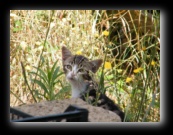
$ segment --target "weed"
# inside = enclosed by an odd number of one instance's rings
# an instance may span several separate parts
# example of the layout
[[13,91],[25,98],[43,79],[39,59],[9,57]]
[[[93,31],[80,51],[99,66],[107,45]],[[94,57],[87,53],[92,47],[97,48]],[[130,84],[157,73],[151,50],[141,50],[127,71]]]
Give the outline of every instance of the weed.
[[[126,113],[126,118],[136,122],[151,121],[155,122],[160,121],[160,12],[153,10],[149,12],[146,10],[65,10],[11,10],[10,13],[10,106],[14,106],[26,103],[31,103],[35,102],[34,98],[39,101],[44,100],[49,100],[69,98],[70,87],[66,82],[62,73],[61,48],[64,44],[73,52],[84,55],[90,59],[102,58],[104,61],[104,66],[98,70],[97,75],[100,80],[99,86],[100,90],[116,102]],[[23,64],[23,68],[25,71],[25,78],[20,65],[21,61]],[[46,58],[47,63],[43,63],[43,58]]]

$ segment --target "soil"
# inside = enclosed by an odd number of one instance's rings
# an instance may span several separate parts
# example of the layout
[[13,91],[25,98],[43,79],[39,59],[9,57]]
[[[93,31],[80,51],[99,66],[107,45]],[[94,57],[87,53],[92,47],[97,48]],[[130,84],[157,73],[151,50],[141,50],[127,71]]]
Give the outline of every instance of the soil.
[[12,108],[15,108],[31,115],[36,116],[43,116],[53,114],[59,114],[64,112],[69,105],[74,105],[83,108],[87,109],[89,112],[88,120],[91,122],[121,122],[121,120],[119,116],[113,112],[104,109],[100,107],[97,107],[90,105],[82,100],[78,98],[74,98],[76,99],[68,99],[57,101],[58,100],[50,101],[43,101],[39,103],[25,105],[14,107]]

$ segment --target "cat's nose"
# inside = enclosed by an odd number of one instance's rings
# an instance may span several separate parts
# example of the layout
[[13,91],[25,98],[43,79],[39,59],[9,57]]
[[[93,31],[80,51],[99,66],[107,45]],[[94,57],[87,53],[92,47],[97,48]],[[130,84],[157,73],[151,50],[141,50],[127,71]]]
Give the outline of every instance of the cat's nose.
[[74,74],[76,73],[71,73],[70,79],[74,79],[76,75]]
[[73,73],[70,75],[73,77],[76,75]]

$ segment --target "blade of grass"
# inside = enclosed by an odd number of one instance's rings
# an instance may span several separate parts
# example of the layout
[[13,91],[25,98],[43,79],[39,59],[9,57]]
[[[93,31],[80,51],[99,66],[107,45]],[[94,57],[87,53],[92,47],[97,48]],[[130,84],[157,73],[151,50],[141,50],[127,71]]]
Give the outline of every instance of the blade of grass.
[[39,80],[35,80],[35,84],[36,82],[45,92],[45,93],[49,94],[49,92],[45,85],[40,81]]
[[[38,74],[37,76],[38,76],[42,79],[43,79],[45,83],[47,83],[46,79],[44,79],[46,78]],[[36,73],[34,72],[28,72],[31,74],[35,74],[36,76]]]
[[46,38],[45,38],[43,47],[42,51],[40,55],[40,59],[38,63],[38,66],[36,74],[33,85],[32,86],[32,90],[34,87],[35,81],[38,74],[38,70],[41,64],[41,60],[43,53],[44,52],[47,39],[50,28],[50,23],[51,25],[52,18],[54,14],[54,10],[53,9],[52,14],[50,18],[50,21],[48,25],[48,28],[46,32]]
[[[57,71],[56,70],[54,71],[56,65],[58,61],[58,59],[54,64],[50,72],[49,73],[49,78],[50,82],[48,82],[52,85],[51,86],[54,86],[52,84],[54,83],[54,77],[56,73],[57,72],[58,72],[59,68],[59,66]],[[55,71],[56,71],[56,72],[55,73]],[[56,79],[56,78],[55,77],[55,79]]]
[[35,102],[37,102],[36,98],[35,98],[31,89],[29,85],[27,80],[26,75],[25,69],[22,62],[21,63],[22,71],[24,78],[25,82],[27,85],[32,96]]
[[14,92],[10,91],[10,93],[14,95],[18,100],[24,104],[25,104]]

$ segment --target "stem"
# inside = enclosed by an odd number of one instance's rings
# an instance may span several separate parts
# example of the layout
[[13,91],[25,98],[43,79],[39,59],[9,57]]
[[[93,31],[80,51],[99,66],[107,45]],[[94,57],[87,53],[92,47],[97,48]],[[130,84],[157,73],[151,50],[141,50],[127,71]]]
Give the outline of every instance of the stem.
[[22,62],[21,61],[22,71],[24,78],[25,82],[27,85],[32,96],[35,102],[37,102],[36,98],[35,98],[31,89],[28,83],[26,76],[26,72]]
[[35,82],[38,72],[38,70],[41,64],[40,65],[41,61],[41,58],[43,54],[45,47],[45,46],[47,39],[50,28],[51,21],[54,14],[54,10],[53,9],[52,14],[50,18],[50,22],[48,26],[48,28],[46,34],[46,38],[45,38],[43,47],[40,57],[38,64],[38,66],[35,78],[33,83],[32,88],[33,89]]

